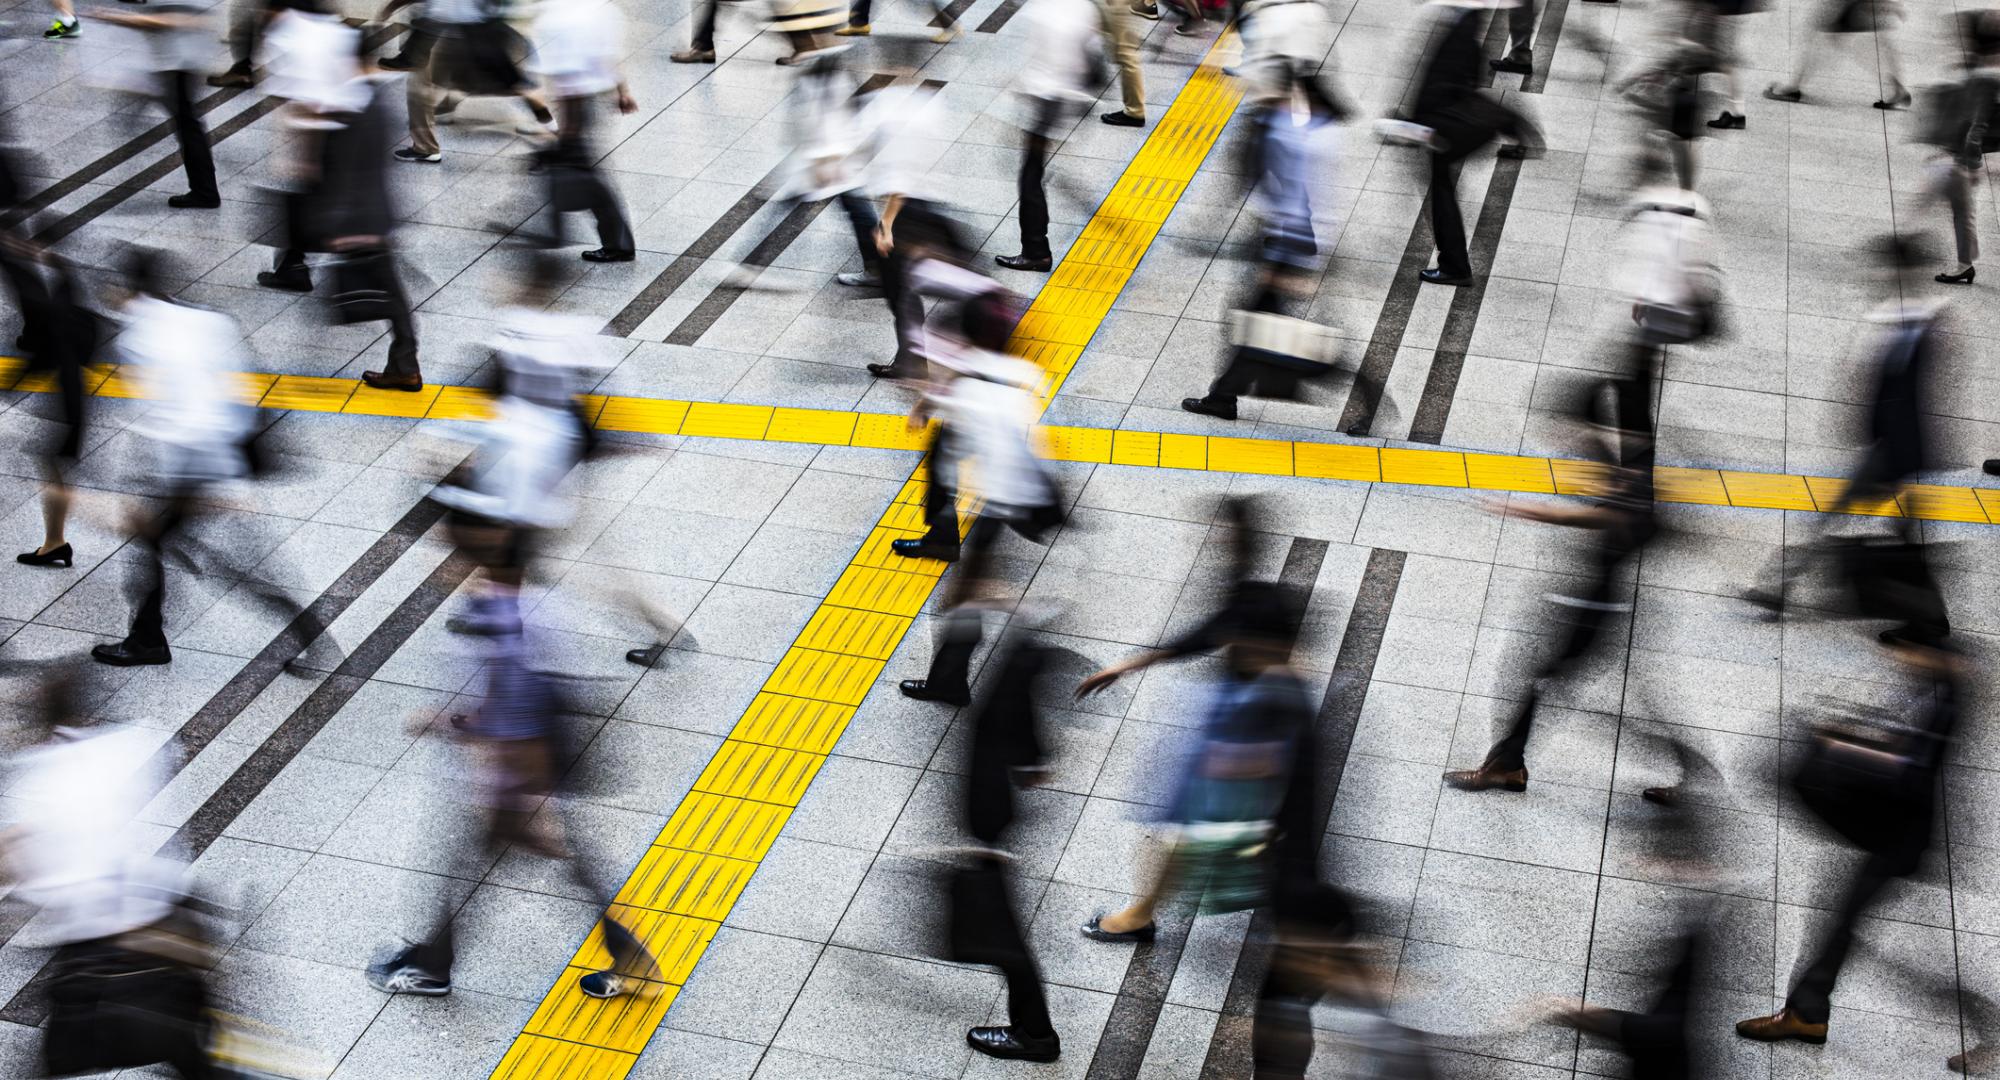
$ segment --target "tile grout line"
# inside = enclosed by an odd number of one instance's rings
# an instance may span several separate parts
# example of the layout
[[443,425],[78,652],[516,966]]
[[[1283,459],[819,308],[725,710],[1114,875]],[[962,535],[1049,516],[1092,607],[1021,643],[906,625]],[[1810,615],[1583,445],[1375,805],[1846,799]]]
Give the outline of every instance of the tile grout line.
[[[581,996],[573,976],[605,965],[600,929],[593,928],[492,1074],[515,1080],[557,1073],[565,1077],[623,1077],[632,1068],[720,925],[943,574],[943,564],[905,561],[888,552],[888,540],[919,533],[925,467],[917,467],[853,559],[620,890],[613,906],[661,961],[661,976],[633,994],[601,1003]],[[1046,408],[1220,132],[1240,96],[1218,70],[1226,33],[1141,147],[1017,327],[1015,348],[1045,371],[1038,397]],[[775,409],[717,410],[696,404],[668,412],[679,434],[755,429],[757,437],[781,418]],[[877,445],[922,449],[898,416],[882,416],[872,430]],[[847,430],[858,433],[862,417],[853,417]]]

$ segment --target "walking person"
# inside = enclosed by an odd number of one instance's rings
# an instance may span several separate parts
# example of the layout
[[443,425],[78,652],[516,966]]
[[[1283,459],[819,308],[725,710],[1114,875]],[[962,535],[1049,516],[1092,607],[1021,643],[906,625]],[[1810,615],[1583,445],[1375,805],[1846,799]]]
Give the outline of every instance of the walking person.
[[206,78],[207,85],[218,88],[247,88],[256,84],[255,61],[266,40],[266,34],[278,18],[288,11],[329,16],[324,0],[234,0],[227,39],[232,57],[231,66],[224,71]]
[[880,258],[880,283],[895,326],[896,352],[889,364],[869,362],[865,369],[874,377],[913,380],[925,379],[930,351],[921,292],[926,270],[937,268],[964,269],[973,252],[957,224],[936,204],[909,190],[919,184],[914,175],[902,170],[884,170],[875,182],[878,193],[885,196],[872,243]]
[[[1867,738],[1838,730],[1820,730],[1793,784],[1807,805],[1821,821],[1867,855],[1839,899],[1833,926],[1794,981],[1783,1007],[1776,1014],[1743,1020],[1735,1026],[1740,1037],[1766,1042],[1793,1040],[1815,1045],[1826,1042],[1831,1016],[1831,998],[1863,915],[1891,882],[1917,872],[1931,843],[1944,763],[1952,745],[1962,704],[1964,661],[1939,637],[1893,639],[1888,650],[1912,684],[1914,704],[1910,718],[1874,728]],[[1951,1066],[1965,1069],[1965,1055],[1954,1056]]]
[[[454,111],[460,98],[476,96],[518,97],[529,109],[539,132],[554,122],[554,115],[519,67],[529,50],[526,41],[490,7],[490,0],[427,0],[419,26],[434,39],[423,64],[409,71],[406,92],[410,145],[393,151],[396,160],[413,163],[437,163],[443,159],[435,130],[439,114]],[[413,0],[389,0],[379,15],[384,19]]]
[[208,131],[195,111],[194,90],[209,49],[205,8],[180,0],[152,4],[145,14],[106,12],[99,15],[102,21],[143,31],[152,47],[159,100],[170,116],[189,191],[168,198],[168,205],[175,208],[218,208],[221,204]]
[[[932,379],[910,416],[914,427],[935,416],[939,423],[928,458],[930,474],[924,493],[925,535],[891,541],[895,555],[962,564],[943,600],[948,615],[926,679],[902,681],[898,689],[907,697],[962,706],[970,701],[970,661],[982,638],[984,611],[994,603],[985,593],[993,547],[1005,526],[1034,544],[1063,519],[1060,494],[1034,454],[1027,432],[1037,408],[1032,390],[1041,374],[1033,364],[1005,352],[1015,319],[1005,293],[989,283],[959,301],[959,329],[964,340],[941,348],[931,356]],[[957,491],[968,460],[976,463],[978,486],[974,494],[985,504],[960,545]],[[985,281],[973,273],[958,271],[971,282]]]
[[678,64],[699,63],[712,64],[716,62],[716,53],[714,45],[714,29],[720,0],[693,0],[691,17],[693,24],[689,47],[669,54],[670,61]]
[[599,247],[582,252],[582,260],[599,263],[628,262],[636,258],[636,242],[619,196],[597,164],[598,151],[592,136],[607,97],[621,114],[629,115],[639,109],[619,65],[626,21],[614,0],[574,0],[545,7],[531,29],[537,49],[533,66],[548,81],[558,119],[556,143],[541,156],[550,189],[550,235],[556,247],[564,244],[563,213],[588,210],[596,222]]
[[1023,14],[1028,23],[1026,60],[1017,87],[1027,118],[1022,161],[1017,183],[1021,242],[1018,254],[996,256],[996,262],[1006,269],[1044,273],[1052,268],[1052,253],[1048,237],[1049,215],[1044,179],[1047,163],[1056,140],[1088,109],[1095,96],[1089,89],[1096,64],[1094,53],[1097,14],[1089,0],[1032,0]]
[[1142,36],[1137,27],[1128,0],[1095,0],[1099,8],[1104,47],[1117,67],[1123,108],[1101,114],[1100,120],[1108,125],[1137,128],[1145,126],[1146,104],[1143,74],[1139,57],[1139,42]]
[[1980,252],[1976,193],[1983,179],[1983,159],[1990,146],[2000,145],[2000,124],[1994,123],[1996,108],[2000,108],[2000,13],[1988,10],[1969,19],[1967,70],[1957,84],[1937,92],[1930,120],[1925,126],[1924,141],[1935,149],[1928,166],[1934,202],[1941,201],[1949,205],[1958,263],[1954,271],[1935,275],[1934,280],[1942,284],[1972,285]]
[[[306,134],[300,139],[301,149],[317,149],[317,159],[304,166],[302,189],[288,197],[288,246],[279,253],[274,270],[258,273],[259,286],[301,293],[314,290],[305,252],[320,249],[334,254],[334,318],[338,323],[387,322],[391,337],[384,369],[363,371],[362,381],[371,388],[415,392],[424,388],[414,314],[398,271],[393,232],[399,223],[384,167],[383,152],[395,139],[390,111],[393,94],[386,77],[367,68],[363,56],[345,83],[316,93],[324,99],[304,109]],[[321,43],[360,48],[359,34],[344,27],[345,36]]]
[[67,479],[82,452],[87,402],[83,381],[84,367],[96,349],[100,331],[98,318],[79,303],[75,278],[68,264],[53,252],[12,231],[0,230],[0,271],[13,290],[24,325],[16,347],[27,356],[27,375],[47,377],[57,389],[57,430],[39,449],[43,481],[41,500],[44,533],[42,543],[32,551],[17,554],[16,562],[27,565],[73,567],[74,553],[64,533],[74,492]]
[[74,11],[73,0],[52,0],[54,18],[51,24],[43,33],[44,39],[57,40],[78,37],[81,31],[80,22]]
[[[1430,180],[1428,201],[1438,265],[1418,273],[1425,283],[1460,286],[1473,282],[1464,224],[1456,195],[1460,163],[1497,136],[1508,136],[1512,143],[1501,148],[1502,157],[1528,157],[1540,152],[1540,135],[1529,121],[1481,90],[1481,36],[1488,10],[1484,3],[1464,6],[1444,0],[1430,0],[1445,10],[1446,27],[1420,75],[1412,122],[1430,130]],[[1515,0],[1495,0],[1495,7],[1511,6]]]
[[148,555],[131,570],[138,600],[128,635],[120,642],[94,646],[93,659],[112,666],[164,665],[172,661],[165,629],[166,573],[162,553],[203,510],[203,495],[214,485],[250,474],[251,409],[238,399],[237,375],[242,370],[239,328],[228,316],[175,301],[166,294],[158,255],[140,248],[131,254],[126,265],[121,316],[125,325],[116,342],[120,362],[134,364],[151,407],[133,427],[148,438],[156,453],[148,474],[162,487],[161,507],[153,517],[135,522],[133,533]]
[[1719,75],[1724,84],[1723,106],[1716,117],[1707,121],[1706,127],[1717,130],[1744,130],[1747,124],[1735,39],[1742,17],[1764,9],[1764,0],[1689,0],[1686,36],[1707,54],[1711,65],[1705,73]]
[[1533,0],[1522,0],[1507,9],[1508,23],[1508,39],[1505,53],[1500,57],[1488,60],[1488,67],[1495,72],[1519,74],[1525,78],[1533,73],[1533,53],[1532,46],[1539,20],[1539,12]]
[[1900,79],[1901,71],[1894,35],[1894,26],[1905,17],[1902,0],[1825,0],[1820,9],[1820,32],[1809,34],[1802,44],[1789,82],[1771,83],[1763,94],[1770,100],[1796,103],[1804,100],[1803,87],[1806,75],[1819,51],[1826,46],[1825,38],[1838,34],[1874,34],[1874,55],[1879,59],[1881,96],[1871,104],[1878,110],[1901,110],[1909,107],[1913,97]]
[[1048,774],[1034,696],[1035,685],[1048,663],[1048,649],[1025,639],[1017,627],[1002,638],[990,687],[967,718],[971,728],[965,771],[965,828],[976,844],[952,873],[950,891],[952,959],[958,962],[985,964],[999,968],[1006,980],[1008,1024],[972,1027],[965,1036],[970,1047],[989,1057],[1047,1063],[1060,1059],[1061,1043],[1050,1016],[1042,976],[1014,909],[1010,867],[1013,859],[1005,849],[1006,836],[1016,821],[1015,788],[1033,786]]

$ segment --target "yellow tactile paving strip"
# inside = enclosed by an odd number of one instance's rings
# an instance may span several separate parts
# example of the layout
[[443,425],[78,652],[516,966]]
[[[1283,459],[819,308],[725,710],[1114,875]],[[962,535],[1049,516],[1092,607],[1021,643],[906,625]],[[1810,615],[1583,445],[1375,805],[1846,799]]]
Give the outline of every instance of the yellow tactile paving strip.
[[[905,484],[619,893],[614,911],[627,916],[661,962],[661,978],[639,994],[604,1003],[583,997],[576,987],[577,976],[609,962],[594,930],[497,1067],[494,1077],[510,1080],[614,1080],[625,1077],[694,966],[945,570],[942,563],[902,559],[889,552],[890,540],[920,535],[925,472],[921,465]],[[1014,345],[1044,368],[1041,403],[1051,400],[1231,115],[1241,95],[1220,71],[1225,34],[1185,86],[1021,320]],[[922,448],[929,433],[909,430],[903,417],[754,406],[612,398],[590,403],[597,426],[605,429],[892,448]],[[1094,452],[1111,444],[1109,433],[1084,432],[1072,437],[1057,432],[1050,442]],[[457,415],[475,407],[463,397],[446,405]]]
[[[1595,465],[1587,461],[1438,450],[1052,426],[1037,429],[1044,453],[1053,460],[1499,491],[1588,494]],[[587,416],[602,430],[891,449],[924,449],[929,431],[911,431],[901,415],[594,395],[586,399]],[[417,394],[371,390],[352,380],[248,373],[242,377],[246,399],[266,408],[449,420],[478,420],[488,416],[488,398],[480,389],[437,385]],[[1845,482],[1836,478],[1661,466],[1656,471],[1657,496],[1665,503],[1824,512],[1836,504]],[[1848,508],[1847,513],[2000,525],[2000,489],[1913,484],[1893,499]],[[1047,401],[1080,354],[1081,347],[1031,340],[1026,351],[1042,357],[1049,373],[1042,390]],[[138,390],[122,368],[94,368],[86,384],[97,396],[135,398]],[[0,358],[0,387],[37,392],[49,389],[43,379],[21,377],[19,360]],[[915,501],[896,509],[895,526],[908,532],[919,528]],[[1067,260],[1051,279],[1051,288],[1095,270],[1090,265],[1066,275]],[[1077,332],[1059,316],[1034,324],[1069,337]],[[1104,294],[1103,307],[1088,309],[1100,321],[1112,294]]]

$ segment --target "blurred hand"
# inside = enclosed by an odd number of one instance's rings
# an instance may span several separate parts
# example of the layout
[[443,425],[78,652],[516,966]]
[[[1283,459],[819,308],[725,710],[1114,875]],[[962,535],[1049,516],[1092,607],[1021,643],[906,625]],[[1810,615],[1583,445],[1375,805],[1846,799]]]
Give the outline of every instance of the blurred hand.
[[618,92],[617,99],[617,106],[621,113],[628,115],[636,112],[639,106],[636,100],[627,89],[621,87]]
[[1075,697],[1080,700],[1108,688],[1132,667],[1129,663],[1119,663],[1104,668],[1088,676],[1080,682],[1075,692]]
[[893,246],[893,237],[888,225],[885,223],[878,226],[875,233],[875,245],[878,253],[885,256],[889,254]]

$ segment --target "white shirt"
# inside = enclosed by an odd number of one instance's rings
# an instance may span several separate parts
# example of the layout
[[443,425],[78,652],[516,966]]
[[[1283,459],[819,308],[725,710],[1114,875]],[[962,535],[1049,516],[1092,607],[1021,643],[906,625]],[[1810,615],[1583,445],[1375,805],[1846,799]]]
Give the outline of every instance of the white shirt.
[[20,883],[17,895],[43,908],[36,945],[51,945],[103,938],[147,926],[169,915],[184,894],[184,865],[155,857],[132,823],[154,787],[145,771],[158,740],[138,728],[59,729],[54,739],[23,752],[16,760],[18,776],[8,793],[25,811],[6,850],[8,868]]
[[606,0],[562,0],[544,4],[530,31],[536,48],[528,68],[548,78],[557,97],[590,96],[614,90],[619,82],[618,63],[625,37],[625,21],[617,5]]
[[241,446],[253,422],[250,408],[241,401],[235,375],[242,370],[240,341],[235,322],[226,315],[153,297],[139,297],[125,308],[126,326],[117,340],[121,360],[137,365],[144,396],[154,403],[133,428],[153,441],[158,452],[154,475],[171,482],[200,483],[237,478],[245,472]]
[[1700,196],[1672,189],[1658,188],[1640,192],[1627,231],[1619,285],[1633,301],[1683,309],[1717,297],[1720,282],[1714,259],[1708,205]]
[[1265,97],[1289,91],[1289,71],[1313,68],[1325,58],[1330,48],[1330,24],[1320,0],[1252,0],[1244,5],[1240,24],[1244,51],[1239,70],[1252,85],[1252,94]]
[[1100,11],[1092,0],[1031,0],[1020,16],[1027,21],[1027,53],[1018,82],[1022,93],[1038,99],[1090,101],[1096,96],[1088,90],[1094,61],[1092,49],[1099,38]]
[[360,75],[355,49],[361,32],[332,16],[307,13],[288,8],[278,15],[262,41],[262,62],[271,75],[266,88],[276,96],[283,97],[315,111],[353,111],[350,83]]

